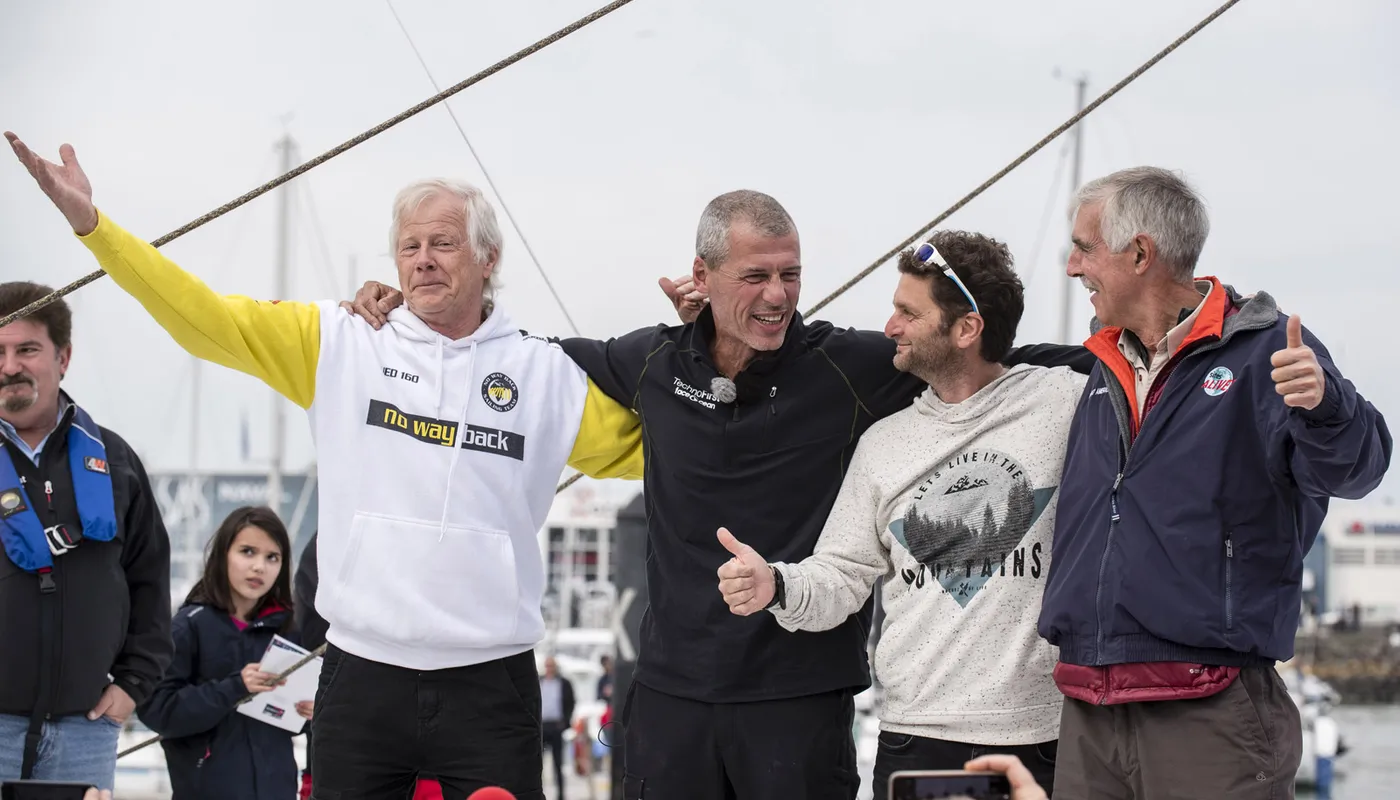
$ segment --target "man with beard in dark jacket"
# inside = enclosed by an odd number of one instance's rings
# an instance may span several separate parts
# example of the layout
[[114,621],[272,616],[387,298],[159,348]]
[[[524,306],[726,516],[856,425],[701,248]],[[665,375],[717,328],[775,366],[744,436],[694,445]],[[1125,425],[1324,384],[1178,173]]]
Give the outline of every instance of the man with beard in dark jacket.
[[[0,329],[0,538],[0,653],[0,781],[22,779],[86,782],[107,790],[113,787],[118,733],[135,706],[148,696],[171,659],[169,573],[169,542],[141,462],[129,445],[113,432],[100,426],[59,387],[71,360],[71,311],[61,299]],[[0,316],[11,314],[52,292],[48,287],[26,282],[0,283]]]

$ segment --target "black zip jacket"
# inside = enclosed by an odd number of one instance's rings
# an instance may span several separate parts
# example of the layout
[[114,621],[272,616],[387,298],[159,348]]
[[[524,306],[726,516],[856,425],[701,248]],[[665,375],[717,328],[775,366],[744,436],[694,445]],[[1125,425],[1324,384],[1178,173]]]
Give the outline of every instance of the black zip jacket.
[[[261,661],[273,637],[292,613],[282,608],[260,616],[240,632],[227,613],[209,605],[184,605],[175,616],[172,631],[176,647],[173,665],[147,701],[136,709],[142,722],[161,735],[172,786],[172,800],[284,800],[297,796],[299,775],[292,744],[293,733],[235,712],[239,700],[247,694],[240,672],[247,664]],[[293,632],[281,635],[294,643],[299,639]],[[283,713],[295,716],[295,708],[287,708]]]
[[[646,328],[607,342],[572,338],[560,344],[604,392],[641,415],[645,451],[644,501],[649,527],[646,568],[649,604],[642,617],[636,681],[656,690],[706,702],[731,702],[795,697],[869,686],[866,644],[872,618],[871,602],[837,628],[822,632],[785,633],[769,614],[733,616],[719,594],[716,571],[731,556],[715,538],[721,525],[770,561],[798,562],[812,553],[861,434],[877,421],[908,406],[927,384],[892,367],[895,344],[878,332],[836,329],[826,321],[807,325],[795,314],[780,350],[761,354],[736,378],[737,401],[721,404],[710,392],[712,378],[720,377],[709,352],[715,326],[708,307],[692,325]],[[1043,345],[1013,351],[1007,363],[1069,365],[1087,374],[1095,360],[1084,348]]]
[[[149,695],[171,658],[169,542],[143,466],[130,446],[111,430],[101,427],[113,489],[118,532],[110,542],[88,540],[53,560],[54,593],[42,595],[38,576],[21,570],[0,551],[0,713],[30,716],[37,708],[52,716],[85,714],[95,706],[111,681],[139,703]],[[67,440],[74,411],[70,406],[44,446],[37,466],[3,437],[5,451],[0,458],[10,458],[44,527],[61,524],[80,530],[81,526],[68,463]],[[50,677],[48,697],[41,699],[39,675],[46,670]],[[52,505],[45,499],[45,480],[52,484]]]

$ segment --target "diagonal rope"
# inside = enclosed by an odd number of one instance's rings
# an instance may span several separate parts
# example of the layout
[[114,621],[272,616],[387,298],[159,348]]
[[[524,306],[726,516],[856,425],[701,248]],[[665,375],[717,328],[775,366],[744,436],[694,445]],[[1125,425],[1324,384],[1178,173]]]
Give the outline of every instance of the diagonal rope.
[[1069,129],[1095,109],[1132,82],[1240,1],[1229,0],[1215,11],[1077,113],[982,184],[919,230],[883,255],[804,313],[804,317],[810,317],[861,281],[985,191],[1049,143]]
[[[444,100],[514,64],[630,3],[633,0],[616,0],[466,79],[297,167],[283,175],[151,242],[157,248],[237,208],[356,146]],[[102,277],[105,273],[101,270],[97,270],[1,319],[1,328]]]
[[[327,645],[323,644],[306,655],[277,675],[274,682],[280,682],[297,670],[324,654]],[[158,735],[118,753],[116,757],[118,759],[161,741],[163,737]],[[242,705],[248,703],[256,697],[256,693],[249,693],[235,705]]]
[[[529,243],[522,229],[514,217],[505,200],[476,151],[450,104],[444,103],[443,107],[449,115],[492,191],[548,289],[559,307],[575,336],[582,335]],[[386,4],[434,89],[439,90],[438,85],[424,59],[395,8],[391,0],[386,0]]]

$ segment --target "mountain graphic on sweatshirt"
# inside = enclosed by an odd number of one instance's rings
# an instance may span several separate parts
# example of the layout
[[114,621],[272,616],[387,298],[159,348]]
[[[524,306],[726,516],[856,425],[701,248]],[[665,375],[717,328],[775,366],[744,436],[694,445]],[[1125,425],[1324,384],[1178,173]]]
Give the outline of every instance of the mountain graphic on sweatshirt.
[[890,521],[889,529],[895,538],[964,608],[991,578],[1005,573],[1005,563],[1046,508],[1057,487],[1034,489],[1014,459],[1000,452],[982,450],[961,454],[933,473],[901,516]]

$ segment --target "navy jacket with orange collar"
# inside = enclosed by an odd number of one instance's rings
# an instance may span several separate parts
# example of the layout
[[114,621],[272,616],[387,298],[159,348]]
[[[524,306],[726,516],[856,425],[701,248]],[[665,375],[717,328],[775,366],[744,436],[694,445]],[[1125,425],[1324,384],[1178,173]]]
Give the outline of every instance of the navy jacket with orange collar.
[[[1378,486],[1389,464],[1393,442],[1381,414],[1341,375],[1324,346],[1305,329],[1303,342],[1315,351],[1326,376],[1325,398],[1309,411],[1285,406],[1272,381],[1271,356],[1286,345],[1286,319],[1266,293],[1243,298],[1211,277],[1214,286],[1193,328],[1157,380],[1147,414],[1139,420],[1132,369],[1117,347],[1120,328],[1102,328],[1085,344],[1099,359],[1082,396],[1071,430],[1039,631],[1061,651],[1057,679],[1067,695],[1099,703],[1165,698],[1158,689],[1177,686],[1182,696],[1202,696],[1193,686],[1236,668],[1291,658],[1300,611],[1303,556],[1314,542],[1331,497],[1360,498]],[[1179,675],[1163,675],[1163,667],[1183,667]]]

